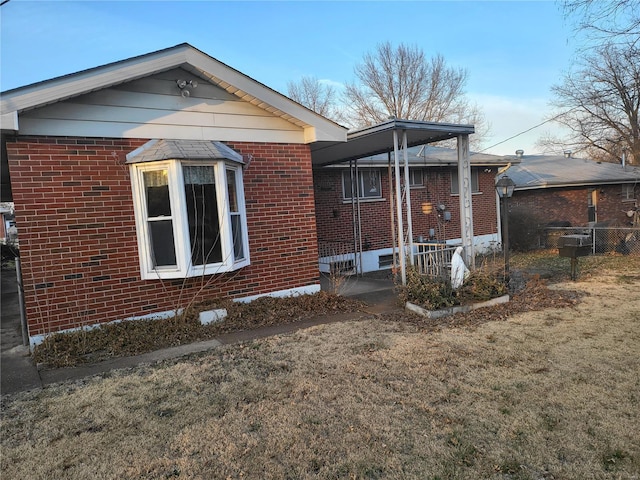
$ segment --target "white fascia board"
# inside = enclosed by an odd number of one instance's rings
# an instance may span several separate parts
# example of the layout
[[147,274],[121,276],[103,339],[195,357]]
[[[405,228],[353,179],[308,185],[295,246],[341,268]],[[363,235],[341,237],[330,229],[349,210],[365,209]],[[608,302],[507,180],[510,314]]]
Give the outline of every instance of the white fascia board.
[[136,79],[183,65],[188,64],[230,85],[227,90],[250,102],[260,106],[268,111],[278,110],[304,124],[305,132],[305,141],[309,143],[322,140],[346,141],[347,129],[319,115],[264,85],[187,44],[183,44],[169,49],[99,67],[5,92],[0,100],[0,113],[20,112]]
[[[305,123],[305,142],[310,143],[316,141],[346,141],[347,135],[347,129],[306,108],[283,95],[240,72],[194,49],[187,52],[187,62],[199,69],[212,75],[233,87],[233,89],[225,88],[231,92],[241,97],[248,96],[254,98],[265,104]],[[261,103],[251,102],[266,109]]]
[[0,130],[3,132],[11,131],[16,132],[18,131],[18,116],[17,111],[11,111],[13,112],[3,113],[0,117]]
[[121,83],[129,81],[178,66],[185,62],[185,46],[176,50],[159,51],[144,59],[135,58],[57,78],[6,92],[0,102],[0,112],[3,114],[10,111],[20,112],[28,109],[45,105]]

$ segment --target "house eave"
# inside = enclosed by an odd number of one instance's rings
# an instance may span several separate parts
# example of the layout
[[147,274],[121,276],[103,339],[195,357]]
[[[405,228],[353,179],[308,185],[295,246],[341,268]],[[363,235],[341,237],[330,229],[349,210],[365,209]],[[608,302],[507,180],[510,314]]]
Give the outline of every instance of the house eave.
[[544,189],[561,188],[590,187],[600,187],[606,185],[613,185],[632,184],[637,183],[637,180],[625,179],[623,180],[615,180],[592,182],[575,182],[553,183],[548,183],[522,186],[516,185],[514,191],[528,191]]
[[19,131],[18,115],[17,111],[9,111],[11,112],[4,113],[0,115],[0,130],[2,134],[13,134]]
[[396,119],[392,119],[382,123],[349,132],[346,143],[333,143],[312,145],[313,161],[315,166],[328,165],[334,163],[340,163],[386,152],[393,151],[393,131],[407,133],[407,147],[432,143],[475,133],[474,125],[441,123]]
[[15,113],[16,117],[14,122],[7,120],[7,128],[18,127],[17,117],[20,113],[123,83],[135,80],[177,67],[190,71],[244,100],[303,129],[305,143],[321,141],[346,142],[347,129],[323,117],[259,82],[185,43],[166,49],[26,86],[4,92],[0,101],[0,113],[3,119],[3,130],[5,126],[4,116]]

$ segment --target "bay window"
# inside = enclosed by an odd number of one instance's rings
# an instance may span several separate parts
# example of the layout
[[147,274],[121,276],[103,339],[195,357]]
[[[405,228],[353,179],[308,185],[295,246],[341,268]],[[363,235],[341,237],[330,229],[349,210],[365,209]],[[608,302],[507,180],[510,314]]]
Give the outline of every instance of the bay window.
[[201,160],[169,159],[167,160],[133,163],[131,169],[142,279],[165,278],[182,278],[230,271],[238,269],[249,264],[247,227],[242,178],[242,164],[227,160]]

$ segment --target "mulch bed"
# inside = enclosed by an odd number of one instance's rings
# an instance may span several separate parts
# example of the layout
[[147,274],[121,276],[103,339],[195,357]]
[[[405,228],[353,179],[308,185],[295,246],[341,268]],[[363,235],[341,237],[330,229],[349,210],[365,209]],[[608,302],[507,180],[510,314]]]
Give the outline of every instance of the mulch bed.
[[419,327],[420,331],[437,331],[445,328],[474,327],[491,321],[504,321],[516,314],[529,311],[537,311],[549,308],[561,308],[572,307],[579,303],[581,299],[587,293],[570,290],[561,290],[549,289],[545,281],[536,276],[527,281],[526,286],[512,295],[508,303],[487,307],[436,319],[431,319],[407,312],[401,315],[401,319],[398,314],[386,314],[382,317],[390,321],[396,321],[401,320]]

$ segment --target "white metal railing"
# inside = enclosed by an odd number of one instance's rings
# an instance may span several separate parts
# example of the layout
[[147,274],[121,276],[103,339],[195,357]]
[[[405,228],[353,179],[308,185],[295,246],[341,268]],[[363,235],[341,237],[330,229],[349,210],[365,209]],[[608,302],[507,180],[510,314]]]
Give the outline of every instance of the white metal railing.
[[456,248],[461,245],[438,243],[414,243],[414,266],[420,274],[436,278],[448,278],[450,275],[451,260]]

